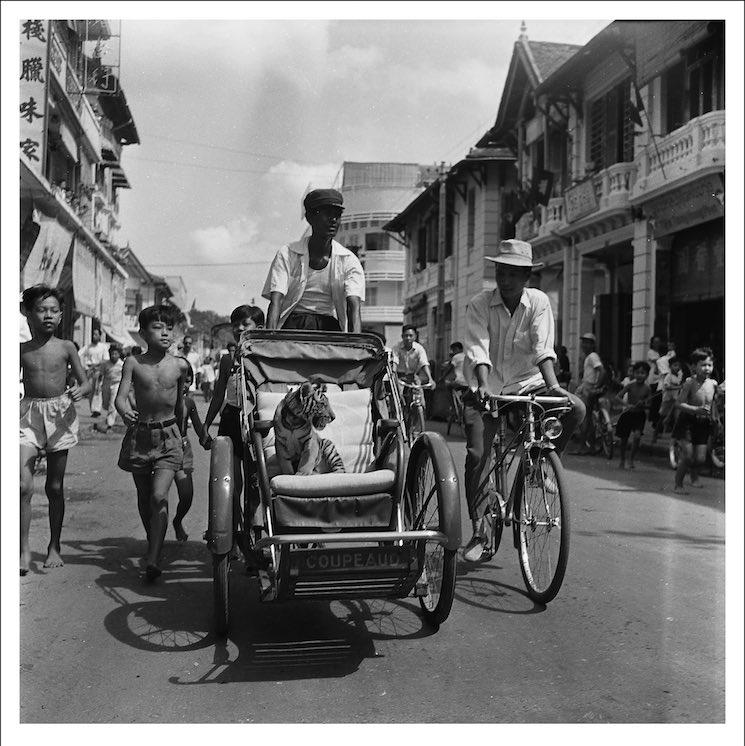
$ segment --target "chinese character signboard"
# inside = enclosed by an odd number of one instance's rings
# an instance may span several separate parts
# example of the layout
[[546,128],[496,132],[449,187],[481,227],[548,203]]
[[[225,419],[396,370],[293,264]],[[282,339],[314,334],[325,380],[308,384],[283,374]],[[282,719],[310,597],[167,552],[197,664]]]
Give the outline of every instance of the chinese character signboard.
[[723,192],[723,178],[717,174],[711,174],[693,183],[680,188],[648,203],[645,207],[645,212],[655,220],[654,231],[656,238],[708,221],[723,217],[724,211],[722,203],[716,196],[718,192]]
[[593,180],[590,178],[566,190],[564,197],[565,201],[565,211],[567,222],[571,223],[576,220],[597,211],[599,206]]
[[34,172],[39,175],[43,174],[45,145],[48,60],[49,22],[45,20],[20,20],[20,108],[19,112],[20,124],[20,159]]

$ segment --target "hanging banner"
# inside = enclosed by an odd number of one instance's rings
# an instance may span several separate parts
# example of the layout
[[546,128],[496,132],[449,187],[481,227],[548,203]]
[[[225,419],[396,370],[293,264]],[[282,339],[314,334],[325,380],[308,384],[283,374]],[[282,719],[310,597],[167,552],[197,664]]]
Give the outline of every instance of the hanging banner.
[[72,272],[73,278],[73,292],[75,300],[76,311],[92,317],[96,315],[96,260],[89,246],[78,237],[74,241]]
[[37,238],[25,264],[22,268],[24,288],[41,283],[54,287],[58,285],[64,264],[72,242],[72,233],[61,225],[54,219],[39,213],[39,232]]
[[20,157],[22,162],[37,175],[43,175],[44,164],[47,102],[49,21],[44,20],[20,20]]

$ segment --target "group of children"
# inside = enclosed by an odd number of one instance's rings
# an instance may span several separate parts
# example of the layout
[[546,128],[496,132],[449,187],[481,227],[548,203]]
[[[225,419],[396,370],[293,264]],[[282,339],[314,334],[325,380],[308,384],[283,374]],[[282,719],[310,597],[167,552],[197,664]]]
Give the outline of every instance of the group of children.
[[713,423],[718,416],[716,404],[718,389],[717,382],[712,378],[714,359],[711,349],[704,347],[695,349],[690,357],[693,374],[684,381],[681,362],[676,357],[669,360],[670,370],[662,380],[657,392],[653,392],[648,382],[650,367],[644,360],[633,364],[630,377],[623,381],[623,386],[616,396],[626,407],[618,419],[616,433],[620,441],[620,467],[625,468],[628,442],[631,437],[631,450],[629,456],[629,467],[634,468],[635,457],[646,421],[646,412],[654,396],[662,396],[658,420],[655,424],[655,437],[673,422],[672,437],[680,442],[682,447],[682,457],[676,471],[674,492],[685,494],[683,480],[688,473],[692,487],[701,487],[697,471],[706,462],[707,446]]
[[[186,430],[191,422],[203,448],[210,449],[209,428],[225,401],[217,434],[230,436],[236,456],[235,493],[240,493],[243,445],[240,427],[238,389],[234,366],[234,349],[223,355],[210,406],[203,424],[189,390],[195,374],[186,358],[170,354],[176,317],[172,306],[149,306],[139,313],[140,334],[147,345],[146,351],[129,355],[122,363],[120,349],[111,347],[104,378],[115,410],[127,426],[119,456],[118,467],[132,474],[137,494],[138,511],[147,537],[147,551],[143,559],[145,579],[152,581],[161,574],[160,561],[168,523],[168,491],[175,480],[179,503],[172,523],[178,542],[189,538],[182,523],[193,501],[193,454]],[[21,516],[20,539],[20,575],[28,574],[31,558],[29,539],[34,472],[37,456],[43,451],[47,458],[46,493],[49,503],[50,540],[44,567],[62,566],[60,539],[65,509],[63,486],[68,450],[78,442],[79,427],[75,404],[89,393],[91,386],[73,343],[54,336],[62,318],[63,296],[54,288],[39,284],[24,291],[21,304],[33,338],[21,344],[21,364],[24,395],[20,405],[20,488]],[[256,306],[242,305],[233,310],[231,321],[236,342],[243,331],[264,326],[264,313]]]

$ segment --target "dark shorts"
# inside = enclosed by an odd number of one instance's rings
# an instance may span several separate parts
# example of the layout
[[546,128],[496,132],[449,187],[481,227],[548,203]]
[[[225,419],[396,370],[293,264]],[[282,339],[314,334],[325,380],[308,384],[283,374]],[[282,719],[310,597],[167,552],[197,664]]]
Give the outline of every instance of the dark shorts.
[[627,439],[632,432],[643,432],[646,421],[646,414],[644,410],[630,410],[622,413],[620,416],[616,426],[616,433],[620,439]]
[[193,473],[193,453],[190,441],[188,437],[184,437],[182,440],[183,454],[183,462],[181,470],[187,473]]
[[674,439],[691,441],[692,445],[706,445],[711,432],[711,420],[707,417],[703,417],[699,418],[694,415],[685,412],[681,412],[678,417],[674,427],[672,435]]
[[282,329],[315,330],[332,331],[341,331],[341,327],[339,321],[334,317],[325,315],[300,312],[291,312],[282,326]]
[[243,445],[240,420],[240,409],[229,404],[226,404],[221,412],[218,430],[218,436],[229,436],[232,442],[234,455],[238,458],[243,458]]
[[118,462],[119,468],[132,473],[141,474],[149,474],[158,469],[164,469],[176,472],[182,468],[184,457],[181,434],[174,418],[160,423],[147,423],[156,427],[148,427],[142,422],[128,428],[123,440]]

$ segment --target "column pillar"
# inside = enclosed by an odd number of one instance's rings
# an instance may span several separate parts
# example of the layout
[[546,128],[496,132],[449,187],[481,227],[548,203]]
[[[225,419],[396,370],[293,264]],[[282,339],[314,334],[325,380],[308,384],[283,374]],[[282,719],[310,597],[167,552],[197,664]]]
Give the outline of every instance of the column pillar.
[[651,228],[646,219],[635,221],[632,243],[633,256],[631,357],[633,361],[646,359],[649,342],[654,330],[656,273],[655,269],[657,241],[652,237]]
[[578,379],[579,341],[581,318],[581,288],[582,282],[581,259],[577,247],[573,244],[564,248],[564,256],[562,318],[562,343],[566,346],[572,375],[572,382],[576,383]]

